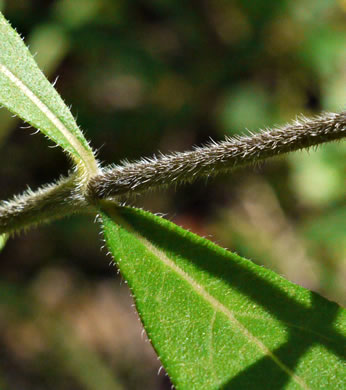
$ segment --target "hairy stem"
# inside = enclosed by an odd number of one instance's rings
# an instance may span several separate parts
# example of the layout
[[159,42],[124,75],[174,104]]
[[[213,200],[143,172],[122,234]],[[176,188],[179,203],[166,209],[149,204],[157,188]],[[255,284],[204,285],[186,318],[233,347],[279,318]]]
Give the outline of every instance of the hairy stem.
[[12,200],[0,202],[0,234],[5,233],[10,233],[33,226],[80,212],[89,212],[94,210],[83,196],[81,196],[75,173],[67,178],[61,179],[56,183],[45,186],[34,192],[30,189],[20,196],[15,196]]
[[224,141],[219,143],[213,142],[204,147],[198,147],[191,151],[160,156],[149,159],[143,159],[137,162],[106,168],[102,174],[94,177],[89,184],[89,192],[93,198],[110,198],[129,193],[142,192],[152,188],[194,181],[198,178],[212,176],[243,166],[256,163],[267,158],[343,138],[346,134],[346,111],[339,114],[326,113],[311,119],[301,118],[296,120],[292,123],[278,128],[264,130],[258,133],[247,136],[228,138]]
[[0,203],[0,233],[10,233],[69,215],[77,213],[96,213],[95,205],[100,199],[115,198],[119,196],[148,190],[152,188],[193,181],[201,177],[211,176],[260,161],[270,157],[305,148],[331,141],[342,139],[346,134],[346,111],[339,114],[327,113],[311,119],[301,118],[283,127],[264,131],[248,136],[229,138],[222,142],[196,148],[192,151],[161,156],[113,167],[107,168],[90,180],[86,194],[75,174],[42,188],[35,192],[29,190],[22,195]]

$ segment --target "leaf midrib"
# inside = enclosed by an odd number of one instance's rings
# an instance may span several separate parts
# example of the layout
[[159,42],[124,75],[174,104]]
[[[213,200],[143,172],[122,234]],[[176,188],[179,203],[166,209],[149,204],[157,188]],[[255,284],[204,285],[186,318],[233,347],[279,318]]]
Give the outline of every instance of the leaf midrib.
[[135,229],[120,217],[112,213],[113,220],[116,221],[127,230],[133,234],[145,247],[148,251],[168,267],[170,268],[191,286],[196,293],[200,295],[203,299],[211,305],[213,309],[225,315],[229,321],[239,329],[242,334],[252,342],[267,356],[299,385],[306,390],[310,389],[301,377],[298,376],[275,355],[274,355],[271,350],[256,337],[240,322],[235,317],[231,311],[214,297],[205,290],[206,289],[168,258],[164,251],[160,249],[138,233]]
[[0,63],[0,72],[6,77],[29,99],[50,121],[62,134],[72,147],[81,159],[90,177],[98,174],[98,167],[95,159],[92,154],[92,152],[88,153],[87,151],[74,135],[74,134],[70,132],[57,116],[36,96],[34,92],[33,92],[17,77],[4,65]]

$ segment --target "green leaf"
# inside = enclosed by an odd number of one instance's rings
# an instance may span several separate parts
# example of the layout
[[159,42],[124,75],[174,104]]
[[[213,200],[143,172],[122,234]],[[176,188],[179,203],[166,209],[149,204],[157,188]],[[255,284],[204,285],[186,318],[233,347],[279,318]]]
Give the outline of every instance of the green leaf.
[[[44,70],[47,77],[51,76],[55,71],[68,51],[69,47],[69,40],[67,35],[63,29],[57,25],[50,23],[38,25],[34,30],[32,30],[27,40],[29,46],[32,52],[37,53],[35,59],[39,67]],[[2,145],[15,126],[16,119],[8,110],[0,110],[0,146]]]
[[104,204],[101,213],[106,241],[122,274],[127,281],[134,296],[137,308],[149,337],[163,364],[177,389],[315,389],[319,388],[342,389],[346,372],[342,359],[345,355],[344,341],[346,316],[344,310],[316,294],[286,280],[278,275],[181,228],[166,220],[141,210]]
[[9,237],[8,234],[1,234],[0,237],[0,252],[1,252],[6,244],[7,241]]
[[21,38],[0,13],[0,103],[28,123],[41,131],[69,153],[79,167],[84,167],[90,174],[97,173],[97,165],[92,151],[75,121],[71,113],[54,88],[41,72]]

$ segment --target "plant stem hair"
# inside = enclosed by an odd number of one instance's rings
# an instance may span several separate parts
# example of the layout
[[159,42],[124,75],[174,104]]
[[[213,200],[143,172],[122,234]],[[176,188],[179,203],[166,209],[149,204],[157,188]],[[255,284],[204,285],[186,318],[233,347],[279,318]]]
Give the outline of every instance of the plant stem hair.
[[267,158],[339,139],[346,135],[346,111],[338,114],[332,113],[325,113],[310,120],[302,116],[291,123],[284,126],[271,129],[266,129],[254,134],[230,138],[218,143],[212,142],[203,147],[197,147],[191,151],[155,156],[151,158],[144,158],[137,162],[113,166],[105,168],[102,174],[95,177],[89,182],[89,192],[93,198],[110,198],[122,195],[145,191],[156,187],[191,182],[201,177],[214,176],[242,166],[254,164]]

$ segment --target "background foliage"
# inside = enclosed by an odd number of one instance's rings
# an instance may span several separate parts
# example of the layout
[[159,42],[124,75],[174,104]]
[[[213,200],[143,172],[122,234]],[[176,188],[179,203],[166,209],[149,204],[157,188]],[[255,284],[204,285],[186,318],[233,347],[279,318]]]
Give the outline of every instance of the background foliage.
[[[185,150],[214,138],[284,122],[301,112],[308,115],[325,110],[339,111],[344,108],[346,72],[346,5],[344,1],[305,0],[298,3],[286,1],[159,1],[84,0],[36,1],[11,0],[0,2],[3,13],[25,37],[37,61],[52,81],[59,75],[56,87],[77,117],[79,123],[105,163],[148,156],[157,151]],[[85,217],[74,217],[23,234],[9,241],[1,254],[0,273],[0,387],[6,389],[76,389],[169,388],[168,380],[162,371],[157,375],[160,364],[143,336],[127,290],[99,248],[98,226]],[[314,151],[298,153],[206,183],[202,182],[175,190],[158,191],[129,201],[154,212],[162,212],[175,222],[271,269],[298,283],[342,304],[345,296],[345,264],[342,254],[346,252],[344,232],[346,209],[343,203],[343,166],[345,146],[332,143]],[[33,130],[20,130],[21,124],[2,109],[0,115],[0,145],[2,156],[0,171],[0,199],[6,199],[30,186],[34,188],[52,180],[70,168],[60,149],[50,149],[42,136],[30,136]]]

